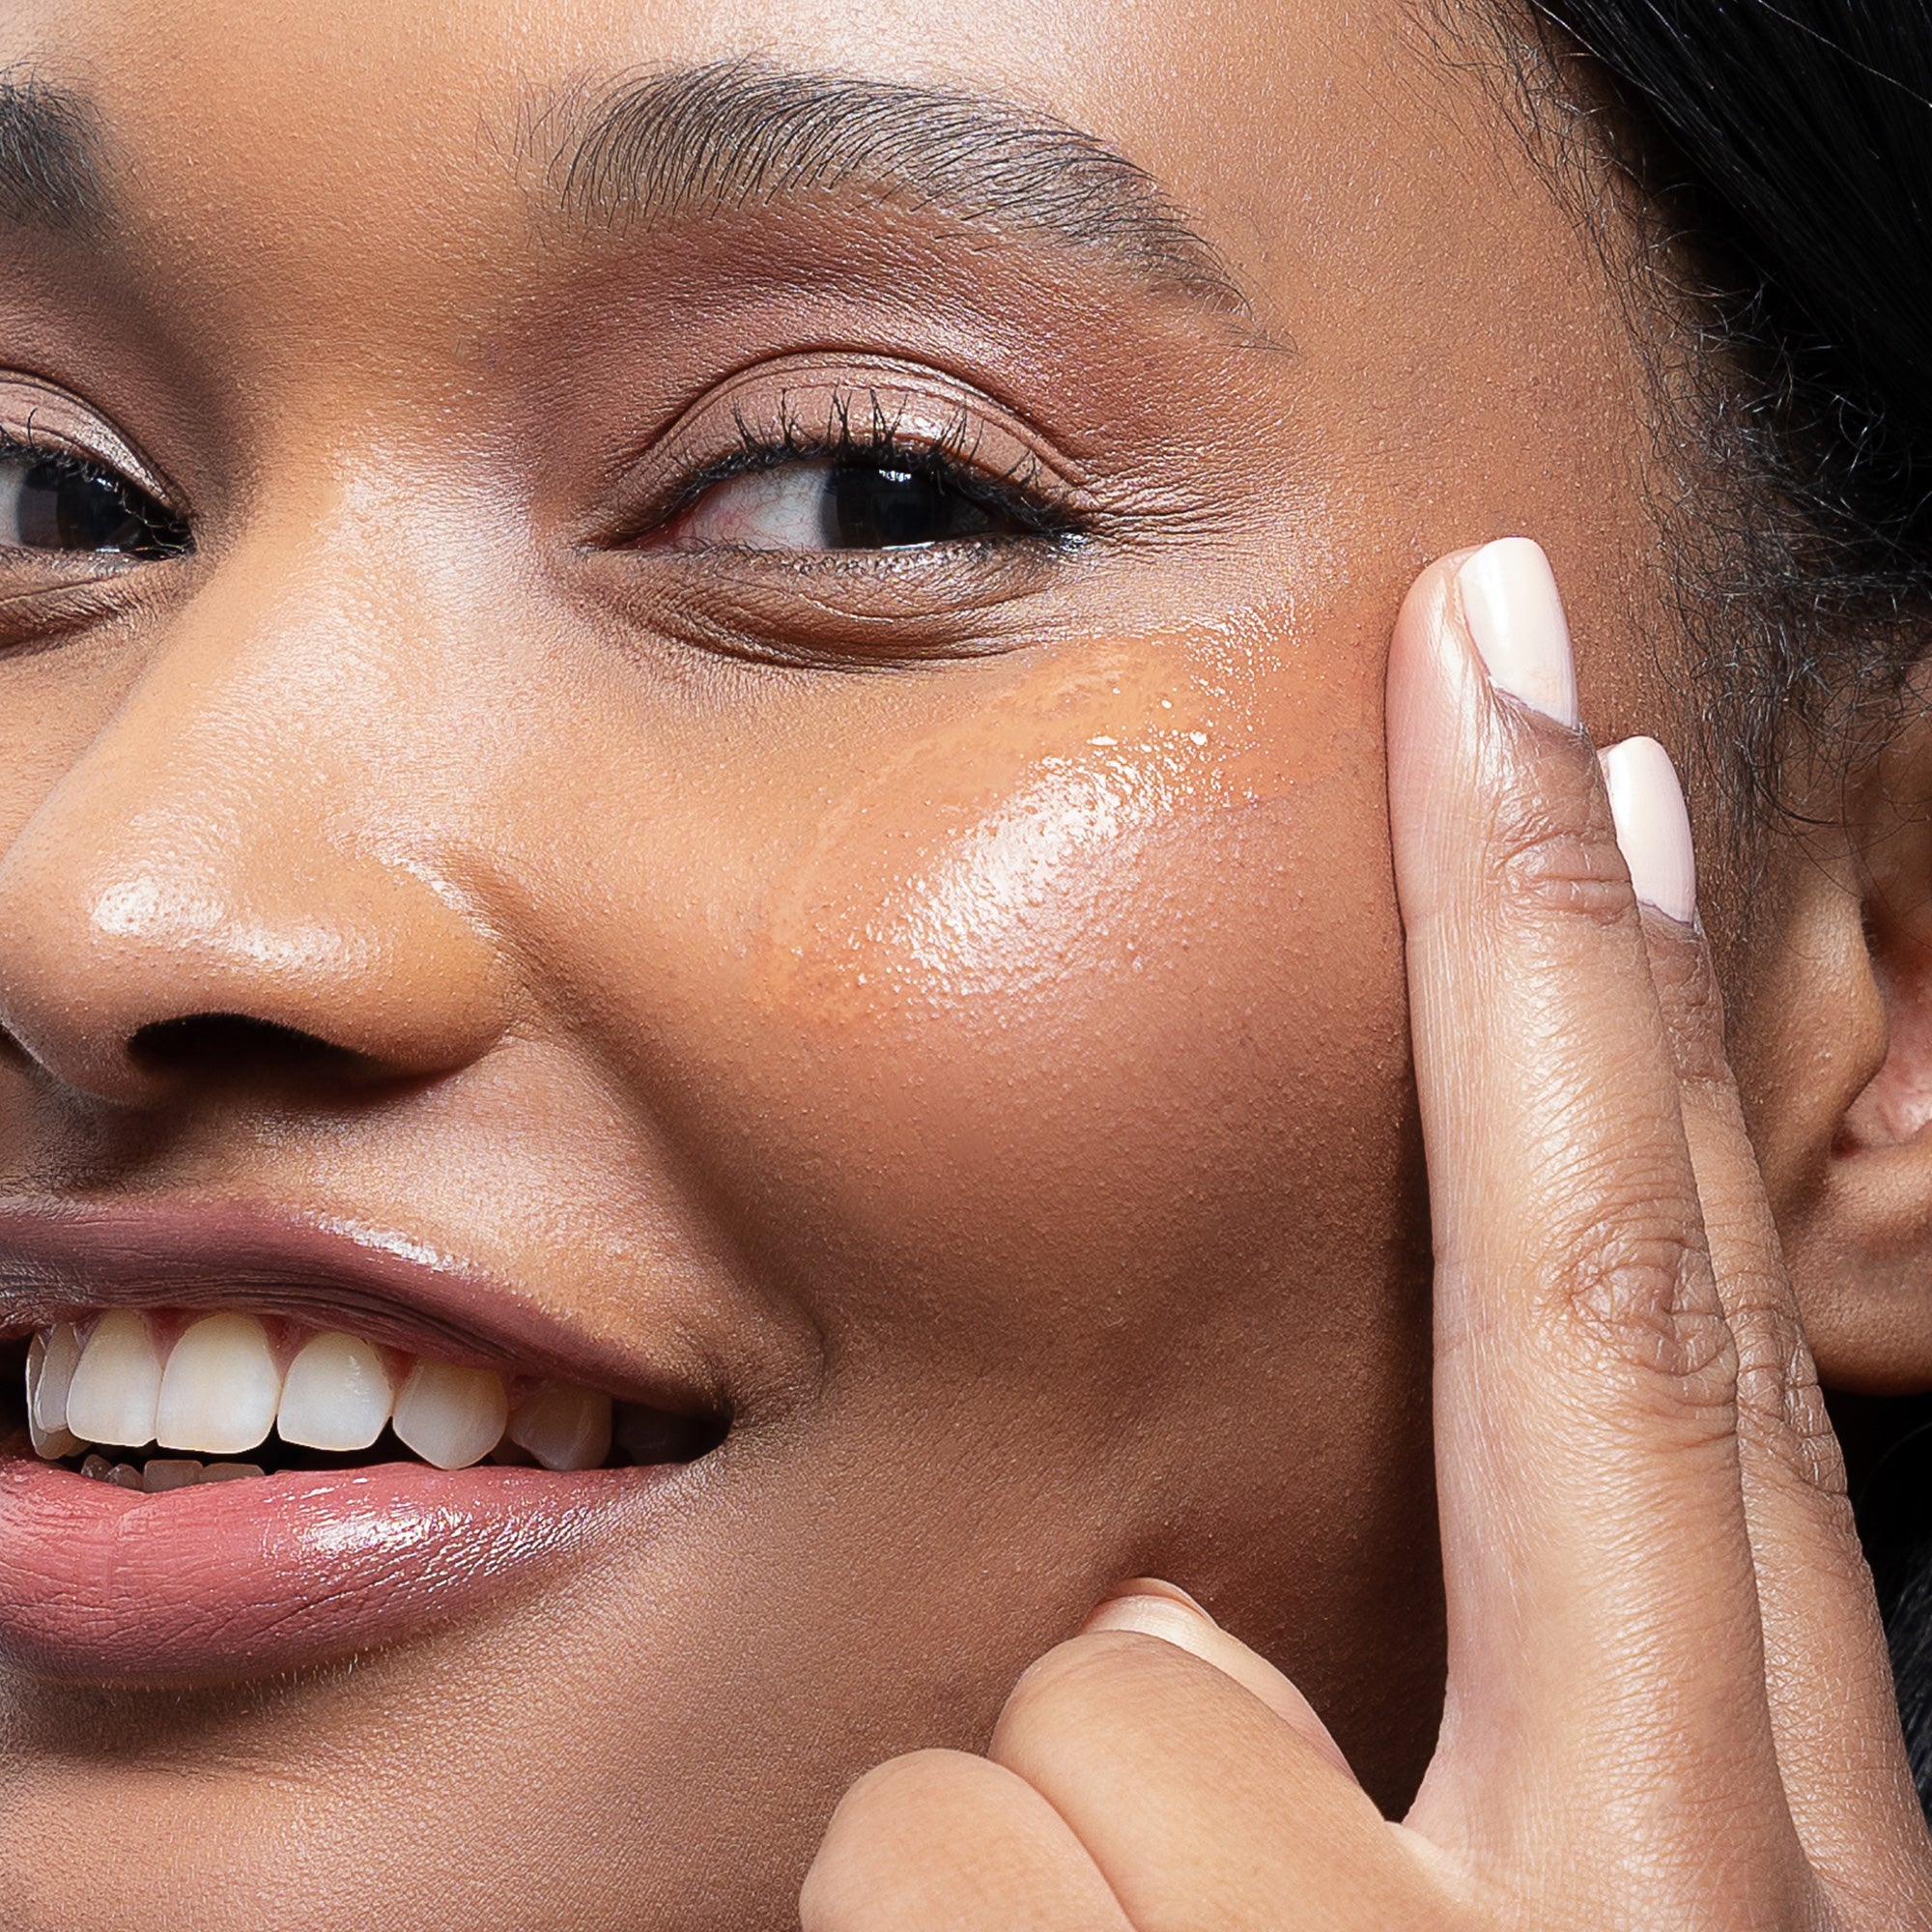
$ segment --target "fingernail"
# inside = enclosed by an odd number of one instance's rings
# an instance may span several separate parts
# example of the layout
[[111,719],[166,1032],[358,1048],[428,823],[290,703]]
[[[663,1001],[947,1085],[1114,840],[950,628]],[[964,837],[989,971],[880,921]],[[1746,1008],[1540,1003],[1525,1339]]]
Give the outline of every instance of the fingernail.
[[1656,739],[1634,736],[1599,753],[1618,840],[1637,899],[1681,923],[1691,923],[1695,911],[1695,869],[1690,829],[1683,790],[1667,752]]
[[1091,1612],[1083,1628],[1086,1632],[1123,1631],[1157,1636],[1210,1662],[1217,1662],[1215,1641],[1222,1634],[1212,1618],[1189,1594],[1157,1578],[1136,1578],[1116,1586]]
[[1464,561],[1457,576],[1466,621],[1493,686],[1567,727],[1575,729],[1580,717],[1569,631],[1554,576],[1540,546],[1528,538],[1510,537],[1489,543]]
[[1100,1601],[1099,1607],[1123,1600],[1141,1598],[1162,1599],[1185,1606],[1211,1623],[1213,1619],[1198,1601],[1179,1586],[1163,1578],[1147,1577],[1140,1577],[1123,1580],[1113,1587]]

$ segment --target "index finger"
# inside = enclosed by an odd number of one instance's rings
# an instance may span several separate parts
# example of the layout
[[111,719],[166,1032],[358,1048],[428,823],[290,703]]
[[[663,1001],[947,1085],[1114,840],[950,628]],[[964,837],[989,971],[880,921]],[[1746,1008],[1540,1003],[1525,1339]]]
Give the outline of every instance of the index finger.
[[[1426,572],[1400,616],[1389,668],[1388,738],[1392,823],[1435,1247],[1436,1439],[1450,1637],[1450,1686],[1442,1747],[1410,1820],[1436,1841],[1516,1861],[1543,1832],[1602,1872],[1608,1898],[1639,1871],[1647,1901],[1678,1900],[1686,1922],[1771,1922],[1802,1858],[1783,1804],[1765,1696],[1761,1634],[1735,1438],[1735,1353],[1712,1272],[1668,1044],[1597,762],[1577,724],[1567,632],[1553,581],[1537,546],[1515,538]],[[1724,1806],[1723,1859],[1694,1814],[1708,1803]]]

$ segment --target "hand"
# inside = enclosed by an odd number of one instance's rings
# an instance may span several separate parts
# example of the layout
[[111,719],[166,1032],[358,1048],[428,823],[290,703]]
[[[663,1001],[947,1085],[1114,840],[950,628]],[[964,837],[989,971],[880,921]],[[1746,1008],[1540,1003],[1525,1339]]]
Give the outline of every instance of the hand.
[[1722,1048],[1719,1005],[1694,913],[1689,830],[1668,758],[1648,739],[1596,756],[1580,732],[1561,607],[1539,550],[1517,539],[1432,566],[1400,615],[1389,667],[1389,786],[1435,1242],[1435,1429],[1450,1643],[1447,1706],[1437,1750],[1407,1819],[1384,1821],[1292,1684],[1165,1584],[1131,1585],[1026,1674],[1007,1704],[988,1753],[917,1752],[868,1774],[837,1812],[801,1899],[805,1932],[1288,1932],[1292,1929],[1920,1928],[1932,1923],[1932,1848],[1906,1773],[1882,1638],[1832,1438]]

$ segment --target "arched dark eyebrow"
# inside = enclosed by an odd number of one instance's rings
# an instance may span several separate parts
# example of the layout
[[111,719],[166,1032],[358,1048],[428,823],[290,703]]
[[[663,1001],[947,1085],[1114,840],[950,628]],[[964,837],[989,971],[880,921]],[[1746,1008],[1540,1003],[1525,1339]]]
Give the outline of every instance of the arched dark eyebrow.
[[1220,311],[1243,311],[1247,304],[1222,263],[1144,170],[1084,131],[999,99],[842,74],[801,71],[744,59],[679,70],[627,82],[599,105],[582,141],[561,164],[563,201],[569,211],[621,229],[813,196],[855,195],[1047,238],[1074,250],[1104,256],[1156,286],[1183,293]]
[[0,72],[0,219],[62,232],[85,227],[105,213],[105,196],[100,176],[99,146],[91,110],[80,97],[24,74]]

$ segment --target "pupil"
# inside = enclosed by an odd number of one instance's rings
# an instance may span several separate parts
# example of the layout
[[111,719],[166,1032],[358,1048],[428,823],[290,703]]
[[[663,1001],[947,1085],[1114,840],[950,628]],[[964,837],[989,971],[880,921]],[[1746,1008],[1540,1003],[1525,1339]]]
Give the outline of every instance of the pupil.
[[25,548],[49,551],[107,552],[153,557],[179,548],[170,529],[146,515],[140,498],[113,474],[52,459],[34,463],[19,479],[16,514],[20,540]]
[[856,465],[837,467],[830,473],[825,511],[825,539],[830,549],[879,549],[923,545],[983,533],[992,523],[986,510],[927,474]]

